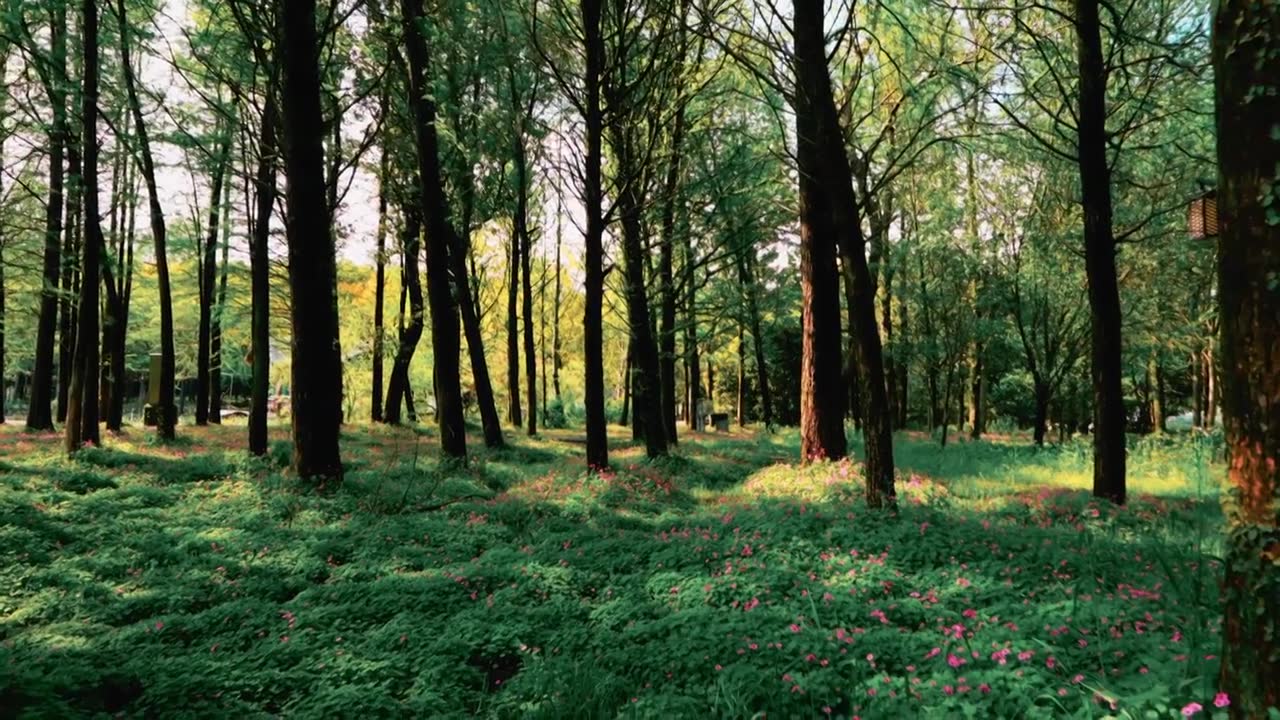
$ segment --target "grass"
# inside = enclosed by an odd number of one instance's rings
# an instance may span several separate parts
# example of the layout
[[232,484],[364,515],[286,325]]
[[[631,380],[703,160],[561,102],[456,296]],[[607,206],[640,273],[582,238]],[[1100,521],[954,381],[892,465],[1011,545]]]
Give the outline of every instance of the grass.
[[283,427],[265,461],[243,454],[244,426],[184,430],[182,444],[157,446],[139,429],[68,461],[55,438],[0,428],[0,716],[59,718],[110,714],[175,717],[837,717],[1175,717],[1191,701],[1213,713],[1220,639],[1218,467],[1203,441],[1140,441],[1131,449],[1131,505],[1117,510],[1090,500],[1088,446],[1034,451],[1021,436],[940,448],[926,437],[899,436],[900,511],[871,513],[861,503],[859,466],[851,462],[792,467],[799,450],[794,433],[685,436],[675,457],[651,464],[619,433],[610,474],[588,475],[573,431],[552,431],[497,451],[479,450],[468,468],[439,465],[429,431],[354,426],[343,436],[349,476],[343,489],[322,497],[300,491],[281,469],[289,454]]

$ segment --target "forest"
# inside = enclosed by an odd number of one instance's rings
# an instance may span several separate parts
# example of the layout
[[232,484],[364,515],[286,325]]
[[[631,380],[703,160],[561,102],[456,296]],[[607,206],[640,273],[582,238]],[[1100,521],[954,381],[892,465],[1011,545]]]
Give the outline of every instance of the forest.
[[0,0],[0,717],[885,717],[1280,718],[1280,4],[1261,0]]

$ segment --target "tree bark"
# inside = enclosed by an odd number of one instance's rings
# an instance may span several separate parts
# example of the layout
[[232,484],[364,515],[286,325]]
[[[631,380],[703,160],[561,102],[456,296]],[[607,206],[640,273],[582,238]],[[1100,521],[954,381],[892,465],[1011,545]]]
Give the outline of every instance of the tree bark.
[[1039,447],[1043,447],[1047,431],[1048,414],[1051,397],[1051,392],[1047,383],[1037,379],[1034,384],[1034,392],[1035,412],[1033,430],[1035,444]]
[[[807,111],[815,116],[808,128],[817,142],[809,151],[817,153],[810,161],[820,173],[809,182],[820,181],[829,194],[826,200],[847,281],[852,283],[858,354],[858,367],[865,381],[864,458],[866,466],[866,495],[869,508],[895,503],[892,427],[888,411],[882,349],[875,314],[875,292],[865,257],[865,244],[853,184],[827,68],[823,27],[823,3],[819,0],[805,0],[796,4],[795,29],[797,54],[797,119],[801,113],[801,97],[813,104]],[[831,323],[836,334],[831,363],[838,374],[839,315],[837,310]],[[839,380],[834,380],[829,394],[835,396]],[[830,291],[834,299],[836,291],[833,279]],[[841,448],[845,444],[841,427]],[[801,178],[807,175],[802,165]]]
[[628,173],[629,179],[620,190],[617,200],[622,232],[623,265],[631,344],[631,388],[636,417],[633,427],[638,430],[645,443],[647,456],[652,459],[668,454],[668,434],[663,409],[659,352],[654,336],[645,277],[645,246],[638,178],[642,171],[631,129],[615,125],[611,130],[612,146],[622,173]]
[[450,247],[458,244],[448,223],[450,215],[442,183],[439,159],[435,104],[428,87],[431,58],[427,39],[418,26],[421,9],[420,0],[401,0],[408,67],[410,102],[414,114],[420,199],[426,236],[425,249],[427,293],[431,309],[431,326],[441,447],[445,455],[456,458],[466,458],[466,443],[463,402],[459,375],[460,332],[458,311],[450,284]]
[[1217,6],[1212,43],[1216,82],[1219,236],[1218,267],[1220,309],[1222,404],[1230,489],[1224,587],[1225,615],[1220,687],[1230,696],[1232,718],[1263,717],[1280,702],[1280,631],[1280,471],[1280,213],[1276,204],[1280,146],[1274,124],[1280,116],[1280,96],[1258,92],[1260,78],[1280,78],[1280,5],[1242,0],[1225,0]]
[[519,384],[519,339],[518,316],[518,292],[520,276],[520,242],[514,230],[510,240],[510,251],[508,255],[509,278],[507,298],[507,358],[508,422],[512,425],[518,427],[523,424]]
[[523,292],[522,313],[527,395],[527,433],[531,438],[537,434],[537,359],[534,339],[532,274],[531,270],[532,238],[528,220],[529,189],[531,182],[523,134],[518,134],[515,143],[515,154],[517,173],[517,205],[515,222],[516,236],[519,241],[519,253]]
[[[371,421],[375,423],[382,421],[383,385],[385,332],[384,321],[386,246],[390,152],[385,143],[381,151],[379,165],[378,225],[376,230],[374,331],[371,385]],[[389,105],[385,89],[380,101],[380,115],[386,119]]]
[[[683,142],[686,118],[686,108],[683,98],[678,98],[671,139],[671,146],[665,181],[660,239],[659,269],[660,287],[660,330],[659,334],[661,409],[662,425],[671,443],[675,443],[678,437],[675,413],[676,384],[675,375],[676,353],[676,316],[677,298],[674,279],[674,251],[676,224],[676,213],[681,175]],[[684,37],[682,24],[680,38],[682,54]]]
[[1095,408],[1093,494],[1121,505],[1126,501],[1126,420],[1122,384],[1122,348],[1121,311],[1115,259],[1116,247],[1112,224],[1111,170],[1107,159],[1106,100],[1107,81],[1098,0],[1076,0],[1077,55],[1079,68],[1078,153],[1083,205],[1086,270],[1091,316],[1092,380]]
[[601,23],[602,0],[582,0],[579,4],[581,12],[585,50],[584,104],[585,156],[583,172],[584,182],[583,203],[586,216],[586,230],[584,240],[584,398],[586,421],[586,460],[589,468],[604,469],[609,466],[604,394],[603,343],[603,321],[602,312],[604,295],[603,240],[604,227],[602,167],[603,113],[601,102],[601,83],[606,61]]
[[221,251],[218,274],[219,278],[216,305],[211,318],[210,341],[210,378],[209,419],[212,423],[221,424],[222,401],[223,397],[222,378],[223,360],[222,325],[226,307],[230,232],[230,219],[229,208],[231,200],[230,193],[231,187],[228,181],[222,206],[223,211]]
[[700,433],[703,429],[703,418],[699,410],[698,405],[703,396],[702,391],[701,366],[698,347],[696,296],[694,272],[696,260],[691,238],[687,232],[683,238],[683,282],[685,289],[684,307],[685,321],[684,352],[688,375],[686,393],[687,398],[686,411],[689,427]]
[[197,393],[195,415],[195,425],[202,426],[208,424],[211,393],[210,385],[212,360],[211,355],[212,320],[216,295],[215,288],[217,273],[217,248],[224,181],[230,158],[232,132],[230,127],[224,129],[224,134],[216,160],[211,183],[208,225],[199,265],[199,299],[200,303],[197,351]]
[[135,128],[143,176],[148,191],[150,223],[153,240],[160,310],[161,364],[159,396],[159,406],[156,410],[158,436],[163,440],[174,439],[177,413],[174,401],[175,379],[175,355],[172,298],[167,252],[167,238],[165,221],[159,197],[152,154],[136,86],[136,80],[129,53],[130,35],[124,0],[117,0],[116,6],[120,40],[121,65],[124,69],[126,90]]
[[834,223],[832,200],[824,186],[827,179],[822,155],[824,151],[820,104],[831,97],[825,53],[823,7],[821,0],[800,0],[795,3],[794,21],[796,93],[795,109],[799,179],[800,237],[800,261],[802,292],[801,449],[803,460],[839,460],[848,453],[844,427],[847,388],[841,365],[840,279],[837,269],[837,230]]
[[45,219],[45,243],[43,259],[43,281],[28,412],[26,423],[28,431],[46,431],[54,429],[52,409],[54,389],[54,355],[55,337],[58,327],[60,278],[63,260],[62,253],[64,186],[64,150],[68,135],[65,88],[66,78],[66,12],[64,3],[55,3],[50,33],[52,61],[50,71],[52,76],[45,86],[52,109],[52,122],[48,136],[48,195]]
[[270,358],[270,259],[269,255],[270,223],[276,195],[276,127],[277,119],[274,92],[269,88],[263,111],[258,143],[258,161],[254,176],[255,200],[250,249],[251,295],[251,332],[252,378],[249,430],[249,449],[254,455],[264,456],[268,449],[267,410],[269,392]]
[[322,488],[342,482],[343,469],[338,448],[342,413],[342,366],[338,343],[339,323],[336,294],[336,260],[324,175],[324,133],[316,28],[316,0],[283,0],[280,15],[279,65],[283,74],[281,105],[288,222],[289,278],[291,291],[293,468],[300,477]]
[[761,403],[762,421],[767,431],[771,430],[774,422],[773,411],[773,402],[766,364],[759,306],[759,287],[757,283],[756,262],[753,253],[745,253],[740,258],[740,270],[746,290],[747,310],[749,320],[758,390]]
[[99,422],[99,380],[101,371],[99,353],[99,288],[101,273],[103,238],[99,220],[97,115],[98,111],[98,27],[97,0],[84,0],[82,6],[83,69],[81,106],[83,167],[82,176],[84,187],[82,192],[84,233],[81,266],[81,287],[79,305],[77,339],[69,391],[67,421],[64,429],[65,449],[70,454],[87,445],[101,446]]
[[82,242],[81,237],[82,162],[78,141],[71,137],[67,147],[68,200],[65,211],[62,280],[61,315],[59,341],[58,377],[58,392],[56,402],[56,420],[61,423],[66,421],[78,326],[78,298],[80,294],[80,271]]
[[417,208],[407,205],[402,210],[404,225],[401,241],[402,267],[401,282],[403,315],[403,298],[406,293],[409,301],[409,322],[404,326],[399,334],[397,351],[387,389],[386,407],[383,414],[384,422],[391,424],[400,424],[401,406],[409,385],[408,370],[424,328],[424,306],[418,267],[418,257],[420,252],[421,216]]

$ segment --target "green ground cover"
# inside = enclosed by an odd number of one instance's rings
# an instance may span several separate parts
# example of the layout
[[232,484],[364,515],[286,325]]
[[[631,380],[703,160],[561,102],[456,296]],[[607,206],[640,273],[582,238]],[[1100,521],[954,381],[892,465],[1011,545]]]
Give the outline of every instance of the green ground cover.
[[478,454],[469,468],[439,466],[431,437],[411,429],[350,427],[343,441],[350,472],[343,488],[325,496],[301,492],[281,472],[289,454],[282,429],[268,461],[242,453],[244,427],[185,429],[182,443],[157,447],[138,430],[67,461],[56,439],[0,428],[0,716],[47,718],[107,715],[183,717],[901,717],[1175,717],[1196,702],[1201,717],[1213,717],[1220,644],[1218,466],[1210,440],[1142,440],[1131,450],[1131,505],[1115,510],[1088,497],[1090,455],[1086,445],[1036,451],[1020,436],[940,447],[928,438],[903,434],[898,440],[900,509],[895,515],[865,510],[857,463],[789,466],[799,452],[793,433],[686,437],[674,458],[652,465],[618,436],[614,473],[586,474],[577,437],[563,432]]

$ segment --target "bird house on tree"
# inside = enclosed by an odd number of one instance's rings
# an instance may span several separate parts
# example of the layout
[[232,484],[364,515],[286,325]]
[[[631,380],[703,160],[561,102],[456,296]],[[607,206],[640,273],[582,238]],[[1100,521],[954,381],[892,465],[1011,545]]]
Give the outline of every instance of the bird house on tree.
[[1188,232],[1193,239],[1210,239],[1218,236],[1218,216],[1216,196],[1216,190],[1208,190],[1190,202],[1188,209]]

